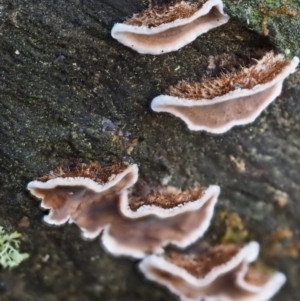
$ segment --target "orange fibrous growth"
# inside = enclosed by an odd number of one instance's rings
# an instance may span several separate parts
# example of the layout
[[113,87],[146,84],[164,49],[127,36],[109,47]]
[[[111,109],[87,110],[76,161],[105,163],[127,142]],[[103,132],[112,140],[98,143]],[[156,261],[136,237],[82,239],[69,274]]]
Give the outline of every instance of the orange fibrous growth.
[[166,258],[166,260],[185,270],[192,275],[198,278],[203,277],[216,267],[227,263],[231,259],[239,252],[240,248],[238,245],[231,244],[225,245],[219,245],[204,251],[200,254],[194,255],[187,255],[179,254],[174,252],[169,254]]
[[263,13],[262,26],[263,35],[268,36],[269,32],[268,28],[267,27],[268,19],[273,16],[281,15],[286,15],[292,17],[296,17],[298,13],[297,12],[297,11],[289,9],[287,6],[288,0],[284,0],[281,6],[280,7],[271,9],[272,8],[268,8],[260,2],[258,4],[259,10]]
[[165,209],[173,208],[179,205],[182,205],[188,202],[195,201],[202,197],[205,191],[202,187],[197,186],[193,188],[190,188],[184,191],[183,190],[172,187],[157,188],[153,189],[149,188],[146,193],[140,192],[144,189],[143,184],[141,188],[141,186],[137,185],[138,188],[130,194],[129,198],[130,200],[130,207],[132,210],[136,210],[145,205],[151,205],[158,206]]
[[241,69],[244,63],[242,59],[233,54],[230,54],[224,53],[219,55],[213,56],[209,56],[208,61],[206,72],[209,76],[218,76],[223,73],[230,72],[235,72]]
[[299,257],[300,247],[300,240],[297,240],[293,239],[294,234],[288,227],[284,227],[277,230],[271,234],[268,248],[266,252],[269,256],[280,257],[284,257],[297,258]]
[[245,276],[245,281],[250,284],[252,285],[261,286],[266,283],[268,282],[271,272],[270,270],[267,270],[267,268],[261,265],[260,267],[257,263],[256,266],[250,266]]
[[128,167],[123,163],[114,163],[110,165],[104,166],[99,165],[101,164],[95,163],[88,164],[82,163],[75,163],[77,164],[72,164],[60,167],[57,168],[48,174],[36,179],[43,182],[49,181],[48,180],[60,177],[60,178],[75,177],[82,177],[89,178],[101,184],[108,183],[111,177],[120,173]]
[[156,27],[163,24],[172,22],[178,19],[185,19],[191,16],[202,7],[206,0],[202,0],[197,3],[190,3],[182,1],[181,2],[171,6],[155,6],[151,8],[150,4],[148,9],[138,14],[135,14],[124,22],[129,25],[140,26]]
[[186,81],[180,81],[177,85],[169,87],[166,93],[172,96],[190,99],[212,99],[216,97],[221,96],[237,89],[251,89],[255,86],[261,84],[265,84],[271,81],[282,72],[283,69],[289,64],[289,60],[286,60],[282,54],[275,55],[272,51],[266,54],[261,60],[252,60],[255,62],[251,66],[242,68],[236,72],[232,72],[224,73],[220,76],[215,78],[205,78],[200,82],[191,83]]

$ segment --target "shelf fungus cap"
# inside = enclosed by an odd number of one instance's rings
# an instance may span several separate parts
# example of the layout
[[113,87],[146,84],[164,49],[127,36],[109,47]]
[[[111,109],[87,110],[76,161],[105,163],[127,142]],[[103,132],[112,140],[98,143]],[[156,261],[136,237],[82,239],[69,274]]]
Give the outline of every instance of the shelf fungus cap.
[[106,250],[115,255],[125,255],[137,258],[141,258],[150,253],[163,253],[163,247],[171,243],[179,247],[184,248],[203,235],[209,225],[220,190],[219,186],[211,186],[206,189],[197,187],[184,191],[169,187],[153,192],[148,196],[138,200],[143,202],[139,203],[132,196],[130,201],[128,195],[128,189],[137,181],[138,169],[136,165],[125,166],[120,165],[103,168],[95,166],[81,166],[71,171],[67,170],[57,171],[38,180],[30,182],[27,187],[33,195],[42,200],[42,207],[51,211],[44,219],[47,223],[59,225],[68,221],[76,224],[81,230],[84,238],[92,239],[102,233],[101,241]]
[[134,15],[124,23],[118,23],[113,26],[111,33],[112,37],[116,39],[121,43],[135,50],[140,53],[156,55],[178,50],[194,40],[199,36],[213,28],[217,27],[229,21],[229,16],[224,13],[223,8],[223,2],[220,0],[209,0],[205,1],[201,0],[198,4],[190,4],[183,1],[173,6],[166,7],[164,11],[149,8],[144,13]]
[[187,125],[190,130],[198,131],[202,130],[216,134],[220,134],[230,130],[233,126],[247,124],[253,122],[261,113],[281,92],[284,79],[294,72],[299,62],[299,58],[295,57],[290,61],[285,59],[281,54],[276,55],[272,52],[268,52],[264,57],[253,65],[247,68],[245,67],[236,72],[224,74],[217,78],[207,78],[198,83],[190,83],[183,81],[169,88],[168,95],[161,95],[153,99],[150,107],[157,112],[168,112],[182,119]]
[[[213,185],[204,190],[199,187],[184,191],[171,187],[166,188],[161,191],[153,193],[146,198],[146,204],[133,208],[134,200],[128,201],[128,195],[123,194],[121,200],[120,209],[121,213],[119,219],[112,223],[103,234],[102,241],[107,250],[116,255],[126,255],[138,258],[141,258],[150,253],[160,253],[165,252],[163,248],[169,244],[177,245],[180,248],[184,248],[196,241],[199,238],[203,236],[204,232],[208,229],[220,191],[219,186]],[[149,206],[149,199],[152,204]]]
[[248,265],[257,258],[259,251],[259,246],[257,242],[251,242],[242,248],[236,245],[220,245],[195,255],[186,255],[172,254],[164,256],[158,255],[150,255],[143,259],[139,264],[139,268],[146,277],[165,286],[172,292],[180,296],[180,299],[184,301],[197,301],[201,300],[212,301],[267,301],[277,292],[286,281],[286,276],[279,272],[269,275]]
[[74,167],[70,168],[65,167],[58,169],[51,173],[28,183],[27,188],[31,194],[40,199],[42,199],[41,208],[50,209],[49,214],[44,217],[44,221],[49,224],[60,225],[68,221],[72,222],[71,216],[85,200],[86,203],[91,195],[108,195],[114,192],[118,194],[130,187],[138,180],[138,168],[136,164],[127,166],[123,164],[115,164],[105,167],[95,164],[88,165],[84,164],[79,164]]

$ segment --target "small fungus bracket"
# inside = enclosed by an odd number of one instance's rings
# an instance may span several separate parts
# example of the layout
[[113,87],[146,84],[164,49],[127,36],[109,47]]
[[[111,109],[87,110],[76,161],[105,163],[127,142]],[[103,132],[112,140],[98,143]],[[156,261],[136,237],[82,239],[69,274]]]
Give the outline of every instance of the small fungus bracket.
[[259,243],[252,241],[244,246],[223,244],[203,251],[197,254],[183,255],[174,253],[167,255],[150,255],[144,258],[139,264],[139,268],[146,278],[156,282],[167,287],[170,291],[179,296],[181,301],[197,301],[201,300],[220,301],[266,301],[273,297],[286,281],[286,276],[279,272],[275,272],[267,274],[251,265],[257,258],[259,254]]

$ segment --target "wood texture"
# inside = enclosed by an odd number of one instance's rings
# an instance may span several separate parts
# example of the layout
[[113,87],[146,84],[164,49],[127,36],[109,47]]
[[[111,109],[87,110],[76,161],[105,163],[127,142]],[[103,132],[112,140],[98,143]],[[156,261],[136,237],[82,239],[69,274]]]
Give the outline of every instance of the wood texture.
[[[199,181],[202,185],[219,184],[222,190],[212,227],[203,240],[212,244],[219,243],[224,233],[224,222],[220,217],[220,211],[235,212],[241,217],[251,239],[261,242],[263,262],[287,274],[288,284],[274,300],[293,301],[298,298],[300,270],[299,259],[283,255],[271,256],[268,252],[271,234],[279,228],[289,227],[295,235],[291,243],[300,239],[299,199],[300,191],[300,137],[299,117],[300,73],[296,73],[285,82],[282,94],[253,124],[234,128],[225,135],[212,135],[202,132],[190,132],[182,121],[170,115],[151,112],[149,105],[151,100],[180,79],[194,80],[206,74],[207,56],[227,52],[247,57],[260,47],[270,48],[267,39],[247,30],[236,19],[204,35],[191,44],[176,52],[160,56],[139,55],[111,38],[110,31],[114,23],[141,10],[147,5],[138,0],[74,0],[64,1],[8,0],[0,3],[0,201],[0,224],[9,230],[21,232],[23,236],[22,249],[30,254],[30,258],[12,272],[0,270],[0,300],[83,301],[90,300],[154,301],[177,300],[164,289],[144,280],[136,270],[136,263],[126,258],[115,258],[105,253],[97,240],[90,242],[83,241],[76,226],[50,227],[43,224],[39,202],[30,197],[25,188],[28,182],[65,162],[106,162],[123,159],[139,164],[142,178],[155,184],[166,183],[185,188]],[[288,202],[284,207],[279,206],[278,195]],[[29,220],[29,225],[23,225],[24,218]]]

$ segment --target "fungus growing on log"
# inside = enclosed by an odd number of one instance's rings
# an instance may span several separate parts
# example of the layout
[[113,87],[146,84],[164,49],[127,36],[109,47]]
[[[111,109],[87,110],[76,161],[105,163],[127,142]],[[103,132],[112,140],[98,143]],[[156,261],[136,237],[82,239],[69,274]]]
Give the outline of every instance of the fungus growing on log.
[[94,238],[102,232],[102,243],[109,252],[115,255],[125,255],[140,258],[150,253],[163,253],[163,247],[169,244],[173,244],[183,248],[187,246],[203,235],[209,225],[220,190],[218,186],[211,186],[207,189],[197,187],[184,191],[173,188],[167,188],[153,192],[145,198],[137,198],[132,195],[129,201],[127,189],[137,180],[137,165],[131,165],[123,170],[109,182],[102,184],[97,183],[94,179],[83,177],[72,178],[68,176],[51,179],[47,176],[41,181],[33,181],[28,184],[28,188],[32,194],[42,200],[42,207],[50,210],[50,214],[44,218],[46,222],[52,224],[62,224],[68,220],[75,223],[82,231],[85,238]]
[[115,216],[111,223],[108,231],[104,231],[102,238],[103,244],[110,253],[117,255],[126,255],[137,258],[141,258],[150,253],[163,253],[163,247],[169,244],[175,245],[181,248],[185,248],[202,236],[209,226],[214,210],[220,190],[219,186],[210,186],[205,190],[197,187],[186,192],[181,192],[180,190],[167,188],[160,191],[156,191],[147,196],[143,201],[130,197],[125,193],[121,196],[120,201],[115,208]]
[[148,279],[159,283],[165,286],[172,292],[176,294],[184,301],[198,301],[202,300],[217,301],[267,301],[276,293],[285,282],[286,278],[284,274],[276,272],[271,275],[248,265],[257,258],[259,251],[259,246],[257,242],[251,242],[243,247],[236,245],[220,245],[204,251],[196,255],[189,255],[171,254],[163,256],[155,255],[148,256],[141,261],[139,268]]
[[[163,247],[169,244],[175,245],[181,248],[185,248],[202,236],[209,226],[220,191],[219,185],[210,185],[207,189],[196,187],[185,191],[172,187],[167,187],[163,189],[159,189],[142,198],[137,198],[129,195],[130,202],[124,200],[121,204],[121,210],[123,214],[127,219],[122,225],[122,229],[131,228],[138,229],[134,234],[131,230],[131,236],[125,238],[127,243],[132,241],[138,251],[137,257],[145,256],[146,253],[159,253],[163,252]],[[122,247],[117,240],[116,250],[122,250]],[[124,249],[125,253],[128,250]]]
[[182,119],[187,125],[190,130],[203,130],[209,132],[218,134],[226,132],[234,126],[246,124],[253,122],[260,114],[281,92],[284,79],[294,72],[299,62],[299,58],[295,57],[290,61],[286,59],[280,54],[276,55],[272,52],[268,52],[262,59],[255,61],[255,64],[249,67],[243,67],[240,71],[226,73],[216,78],[205,78],[202,82],[190,83],[182,81],[175,86],[168,87],[167,95],[161,95],[153,99],[151,106],[154,111],[161,112],[168,112]]
[[[118,163],[103,167],[97,164],[80,164],[70,167],[63,167],[55,170],[55,171],[29,183],[27,187],[31,194],[40,199],[42,199],[41,208],[50,209],[49,214],[44,217],[44,221],[49,224],[60,225],[73,220],[73,216],[83,209],[83,205],[86,207],[94,202],[97,197],[101,199],[112,194],[118,195],[136,182],[138,177],[138,169],[137,165],[128,165]],[[93,233],[85,232],[83,228],[83,236],[94,236]],[[95,236],[99,234],[98,232]]]
[[201,0],[197,3],[193,4],[182,1],[172,6],[151,6],[145,11],[139,14],[135,14],[124,23],[118,23],[113,26],[111,33],[112,37],[116,39],[121,43],[135,50],[140,53],[147,54],[151,54],[155,55],[178,50],[194,40],[199,36],[213,28],[220,26],[227,22],[230,18],[223,12],[223,4],[221,0]]

